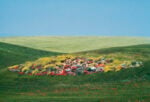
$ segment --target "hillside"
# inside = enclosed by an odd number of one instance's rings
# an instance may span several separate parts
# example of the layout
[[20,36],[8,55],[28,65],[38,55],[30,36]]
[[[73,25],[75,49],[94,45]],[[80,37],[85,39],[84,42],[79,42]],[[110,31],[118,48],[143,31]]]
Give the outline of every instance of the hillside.
[[104,48],[102,49],[92,50],[80,52],[75,53],[73,54],[78,55],[93,56],[102,55],[107,56],[105,55],[112,57],[116,58],[115,57],[125,60],[123,59],[129,59],[127,60],[131,59],[138,60],[149,61],[150,59],[150,44],[142,44],[140,45],[136,45],[121,47]]
[[0,68],[2,68],[7,67],[11,65],[23,63],[23,62],[28,61],[34,60],[40,57],[49,56],[54,56],[60,54],[60,53],[55,52],[51,52],[39,50],[34,49],[20,46],[9,44],[0,42]]
[[106,73],[78,76],[32,76],[24,75],[22,76],[15,73],[9,72],[6,67],[13,64],[23,63],[30,60],[34,60],[40,57],[47,56],[51,56],[61,54],[59,53],[42,51],[14,45],[4,43],[0,43],[0,59],[2,63],[0,64],[4,70],[0,70],[0,84],[0,102],[15,102],[19,101],[24,102],[54,102],[98,102],[128,102],[126,101],[134,102],[139,101],[148,102],[150,101],[149,94],[150,68],[149,70],[150,64],[149,65],[150,57],[150,45],[146,44],[147,45],[140,45],[124,47],[116,47],[104,49],[75,53],[75,55],[95,56],[100,55],[106,55],[116,57],[124,58],[124,56],[135,56],[133,58],[139,59],[144,61],[144,67],[123,70],[118,72],[108,72]]
[[68,37],[46,36],[37,36],[33,37],[4,37],[0,38],[0,41],[3,42],[7,43],[14,44],[18,45],[32,48],[37,49],[48,51],[61,52],[66,53],[70,53],[83,51],[99,49],[104,48],[117,47],[122,46],[126,46],[142,44],[150,44],[150,38],[134,37],[106,37],[88,36],[84,37],[86,36],[77,37],[73,36]]

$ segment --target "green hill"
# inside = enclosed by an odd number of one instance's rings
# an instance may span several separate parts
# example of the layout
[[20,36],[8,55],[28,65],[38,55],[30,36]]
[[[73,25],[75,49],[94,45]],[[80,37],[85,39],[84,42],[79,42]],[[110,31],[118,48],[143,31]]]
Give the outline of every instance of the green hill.
[[128,59],[141,60],[146,61],[150,60],[150,44],[142,44],[140,45],[136,45],[121,47],[104,48],[102,49],[92,50],[80,52],[74,53],[78,55],[79,55],[83,54],[81,55],[90,56],[95,56],[99,55],[110,56],[116,58],[114,57],[119,57],[121,59]]
[[77,55],[94,56],[101,55],[105,55],[117,57],[124,58],[124,56],[134,56],[133,58],[139,59],[144,61],[144,67],[139,68],[127,69],[116,72],[99,73],[90,75],[76,76],[32,76],[24,75],[22,76],[15,73],[9,72],[6,67],[15,64],[24,63],[25,61],[34,60],[40,57],[47,56],[54,56],[62,53],[50,52],[28,48],[4,43],[0,43],[0,63],[1,68],[0,73],[0,102],[137,102],[150,102],[150,97],[149,95],[150,89],[149,85],[150,81],[150,68],[149,70],[150,65],[149,61],[150,61],[150,44],[132,46],[124,47],[117,47],[88,51],[78,53],[74,53]]
[[28,61],[34,60],[40,57],[49,56],[54,56],[60,54],[60,53],[55,52],[51,52],[39,50],[34,49],[20,46],[9,44],[0,42],[0,68],[2,68],[7,67],[11,65],[23,63],[23,62]]
[[108,37],[90,36],[70,36],[71,37],[67,36],[57,37],[51,36],[36,36],[34,37],[6,37],[0,38],[0,41],[3,42],[7,43],[14,44],[18,45],[32,48],[37,49],[48,51],[61,52],[66,53],[70,53],[83,51],[99,49],[104,48],[116,47],[123,46],[137,45],[142,44],[150,44],[150,38],[138,37]]

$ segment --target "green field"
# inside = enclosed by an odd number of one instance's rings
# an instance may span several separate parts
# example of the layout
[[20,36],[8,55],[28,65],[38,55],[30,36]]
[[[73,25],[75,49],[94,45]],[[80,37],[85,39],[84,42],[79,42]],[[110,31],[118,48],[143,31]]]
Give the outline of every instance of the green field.
[[59,52],[68,53],[84,51],[97,49],[113,47],[122,46],[136,45],[141,44],[145,44],[150,43],[150,38],[134,37],[106,37],[88,36],[74,37],[76,36],[70,37],[66,36],[66,37],[61,36],[63,37],[44,36],[38,37],[34,36],[36,37],[8,37],[0,38],[1,43],[2,42],[14,44],[23,46],[37,49],[49,51]]
[[[105,36],[104,38],[100,37],[91,37],[83,38],[77,37],[73,38],[67,37],[41,37],[41,39],[38,37],[17,37],[12,38],[1,38],[0,41],[6,42],[8,43],[0,43],[0,102],[150,102],[150,44],[148,38],[122,38],[118,37],[110,38],[112,40],[108,40]],[[79,53],[72,53],[76,55],[92,56],[96,56],[105,55],[116,58],[123,59],[129,59],[142,60],[144,63],[144,67],[128,69],[122,70],[118,72],[97,73],[92,75],[70,76],[34,76],[20,75],[8,71],[7,67],[11,65],[25,63],[23,62],[35,60],[38,58],[48,56],[54,56],[64,54],[59,52],[77,52]],[[25,45],[27,47],[21,47]],[[66,42],[70,41],[70,43]]]

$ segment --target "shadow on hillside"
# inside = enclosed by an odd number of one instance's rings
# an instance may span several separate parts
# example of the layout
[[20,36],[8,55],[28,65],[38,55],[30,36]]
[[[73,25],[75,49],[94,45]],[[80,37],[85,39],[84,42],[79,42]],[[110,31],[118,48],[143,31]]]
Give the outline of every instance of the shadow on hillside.
[[124,52],[131,52],[135,53],[133,52],[146,53],[150,53],[150,44],[142,44],[138,45],[126,46],[119,47],[115,47],[107,48],[92,50],[80,52],[77,52],[77,54],[83,54],[90,53],[105,54],[113,53]]
[[26,61],[31,61],[41,57],[52,56],[61,55],[59,54],[63,54],[65,53],[61,53],[48,51],[39,50],[31,48],[20,46],[11,44],[5,43],[0,42],[0,68],[6,67],[11,65],[23,63]]
[[28,47],[26,47],[18,45],[12,44],[1,42],[0,43],[0,50],[3,48],[8,48],[9,51],[10,49],[13,50],[17,49],[21,50],[32,51],[30,50],[35,51],[37,51],[42,53],[46,53],[57,54],[66,54],[64,53],[57,52],[49,51],[41,50]]

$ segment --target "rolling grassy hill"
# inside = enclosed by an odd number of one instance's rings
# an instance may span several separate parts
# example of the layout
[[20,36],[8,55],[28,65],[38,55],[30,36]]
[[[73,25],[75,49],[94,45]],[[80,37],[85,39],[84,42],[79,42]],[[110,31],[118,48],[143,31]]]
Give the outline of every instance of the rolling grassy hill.
[[114,47],[123,46],[135,45],[142,44],[150,44],[150,38],[134,37],[108,37],[88,36],[74,37],[76,36],[69,37],[67,36],[63,37],[41,36],[37,36],[33,37],[6,37],[0,38],[0,41],[3,42],[7,43],[14,44],[18,45],[32,48],[37,49],[48,51],[60,52],[65,53],[70,53],[83,51],[99,49],[104,48]]
[[41,57],[48,56],[54,56],[60,54],[61,54],[61,53],[46,51],[38,50],[30,48],[20,46],[4,43],[0,42],[0,69],[6,67],[11,66],[9,65],[24,63],[22,62],[34,60]]
[[99,56],[97,55],[108,56],[114,58],[119,58],[121,60],[126,60],[124,59],[130,60],[134,60],[132,59],[136,60],[149,61],[150,59],[150,44],[142,44],[140,45],[136,45],[121,47],[104,48],[102,49],[92,50],[80,52],[74,53],[76,55],[92,56]]
[[123,71],[115,72],[99,73],[86,76],[58,76],[54,77],[50,76],[40,76],[42,77],[34,76],[29,76],[25,75],[21,76],[15,73],[7,71],[7,67],[10,65],[24,63],[25,61],[34,60],[40,57],[47,56],[54,56],[62,53],[49,52],[47,51],[37,50],[25,47],[4,43],[0,43],[0,63],[1,68],[0,71],[0,102],[58,102],[149,102],[150,100],[150,61],[150,45],[148,44],[132,46],[124,47],[117,47],[101,49],[76,53],[74,54],[79,55],[91,56],[106,55],[116,57],[124,58],[124,56],[128,56],[131,58],[139,59],[144,61],[144,67],[140,68],[121,70]]

